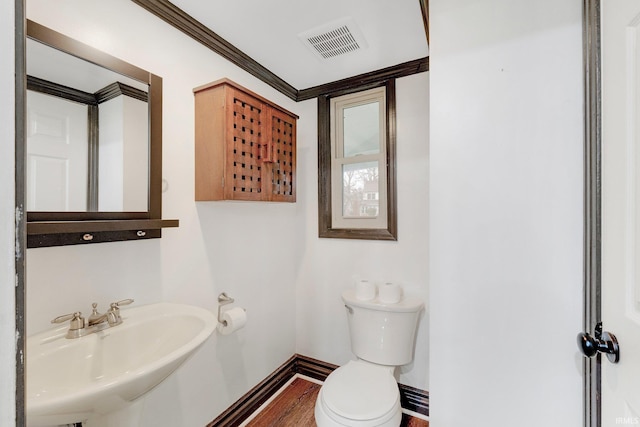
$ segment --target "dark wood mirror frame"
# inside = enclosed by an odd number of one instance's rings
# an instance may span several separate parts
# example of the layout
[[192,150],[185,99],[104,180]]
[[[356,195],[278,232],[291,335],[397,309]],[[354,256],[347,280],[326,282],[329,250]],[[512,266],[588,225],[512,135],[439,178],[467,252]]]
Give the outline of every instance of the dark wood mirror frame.
[[54,48],[149,85],[149,169],[148,212],[27,212],[27,248],[129,240],[136,240],[161,237],[161,229],[165,227],[178,227],[178,220],[165,220],[161,219],[162,201],[162,78],[34,22],[27,19],[27,37]]

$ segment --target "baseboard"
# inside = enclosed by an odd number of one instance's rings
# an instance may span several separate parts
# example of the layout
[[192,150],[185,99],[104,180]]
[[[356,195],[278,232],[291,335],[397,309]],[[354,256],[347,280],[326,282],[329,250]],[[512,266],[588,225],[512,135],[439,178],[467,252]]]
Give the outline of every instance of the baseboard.
[[[209,427],[234,427],[239,425],[253,413],[288,381],[296,374],[304,375],[318,380],[324,381],[331,372],[339,366],[301,355],[295,354],[268,377],[253,388],[206,426]],[[408,386],[399,383],[402,408],[427,416],[429,415],[429,392]]]
[[291,378],[296,374],[295,370],[295,366],[297,355],[294,355],[269,376],[253,388],[207,425],[207,427],[234,427],[239,425],[261,406],[266,400],[278,390]]
[[322,381],[326,379],[329,374],[339,367],[339,366],[301,355],[297,354],[294,356],[296,373],[304,375]]
[[402,408],[412,411],[425,416],[429,416],[429,395],[428,391],[423,390],[402,384],[399,384],[401,403]]

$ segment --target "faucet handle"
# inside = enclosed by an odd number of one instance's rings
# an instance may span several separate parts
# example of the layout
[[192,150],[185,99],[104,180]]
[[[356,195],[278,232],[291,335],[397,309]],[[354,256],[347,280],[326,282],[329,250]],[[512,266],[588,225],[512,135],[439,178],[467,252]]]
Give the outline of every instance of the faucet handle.
[[62,323],[73,318],[77,316],[79,316],[82,314],[79,312],[76,312],[68,314],[59,316],[51,320],[51,323]]
[[62,323],[68,320],[71,320],[70,325],[70,330],[77,330],[81,329],[85,327],[85,320],[82,316],[82,313],[78,311],[73,313],[59,316],[50,321],[53,323]]
[[128,305],[134,302],[134,300],[132,299],[125,299],[120,301],[111,303],[110,305],[111,309],[112,309],[118,308],[123,305]]
[[122,323],[122,319],[120,315],[120,311],[119,306],[122,305],[129,305],[135,301],[132,299],[126,299],[120,301],[111,303],[109,311],[107,312],[108,316],[107,320],[111,326],[115,326]]

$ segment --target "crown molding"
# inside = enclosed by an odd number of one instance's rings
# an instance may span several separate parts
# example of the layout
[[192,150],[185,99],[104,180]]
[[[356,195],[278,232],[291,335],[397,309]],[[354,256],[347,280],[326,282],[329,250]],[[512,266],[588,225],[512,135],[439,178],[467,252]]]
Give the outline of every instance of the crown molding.
[[[265,83],[297,102],[317,97],[317,96],[372,82],[378,82],[393,78],[406,76],[417,73],[428,71],[429,67],[429,61],[428,57],[415,60],[394,66],[329,83],[301,90],[297,89],[266,68],[190,15],[167,0],[130,0],[208,48]],[[426,30],[426,6],[422,6],[425,0],[420,0]]]
[[263,66],[200,22],[167,0],[131,0],[135,3],[218,54],[292,99],[296,100],[297,90]]

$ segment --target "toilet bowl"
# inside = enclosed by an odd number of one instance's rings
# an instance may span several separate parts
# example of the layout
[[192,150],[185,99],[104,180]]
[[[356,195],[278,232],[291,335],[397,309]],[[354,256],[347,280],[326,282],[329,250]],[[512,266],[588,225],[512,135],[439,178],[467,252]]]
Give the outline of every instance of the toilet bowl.
[[327,377],[317,397],[314,415],[318,427],[399,427],[402,417],[399,388],[394,375],[395,367],[410,363],[412,359],[418,320],[424,304],[420,299],[406,298],[399,302],[391,304],[377,299],[364,301],[357,299],[354,290],[347,290],[342,295],[347,312],[352,351],[358,358],[338,368]]
[[328,376],[320,391],[316,402],[315,417],[318,427],[351,426],[356,427],[396,427],[400,425],[402,416],[399,390],[391,367],[372,364],[361,360],[351,361],[337,369]]

